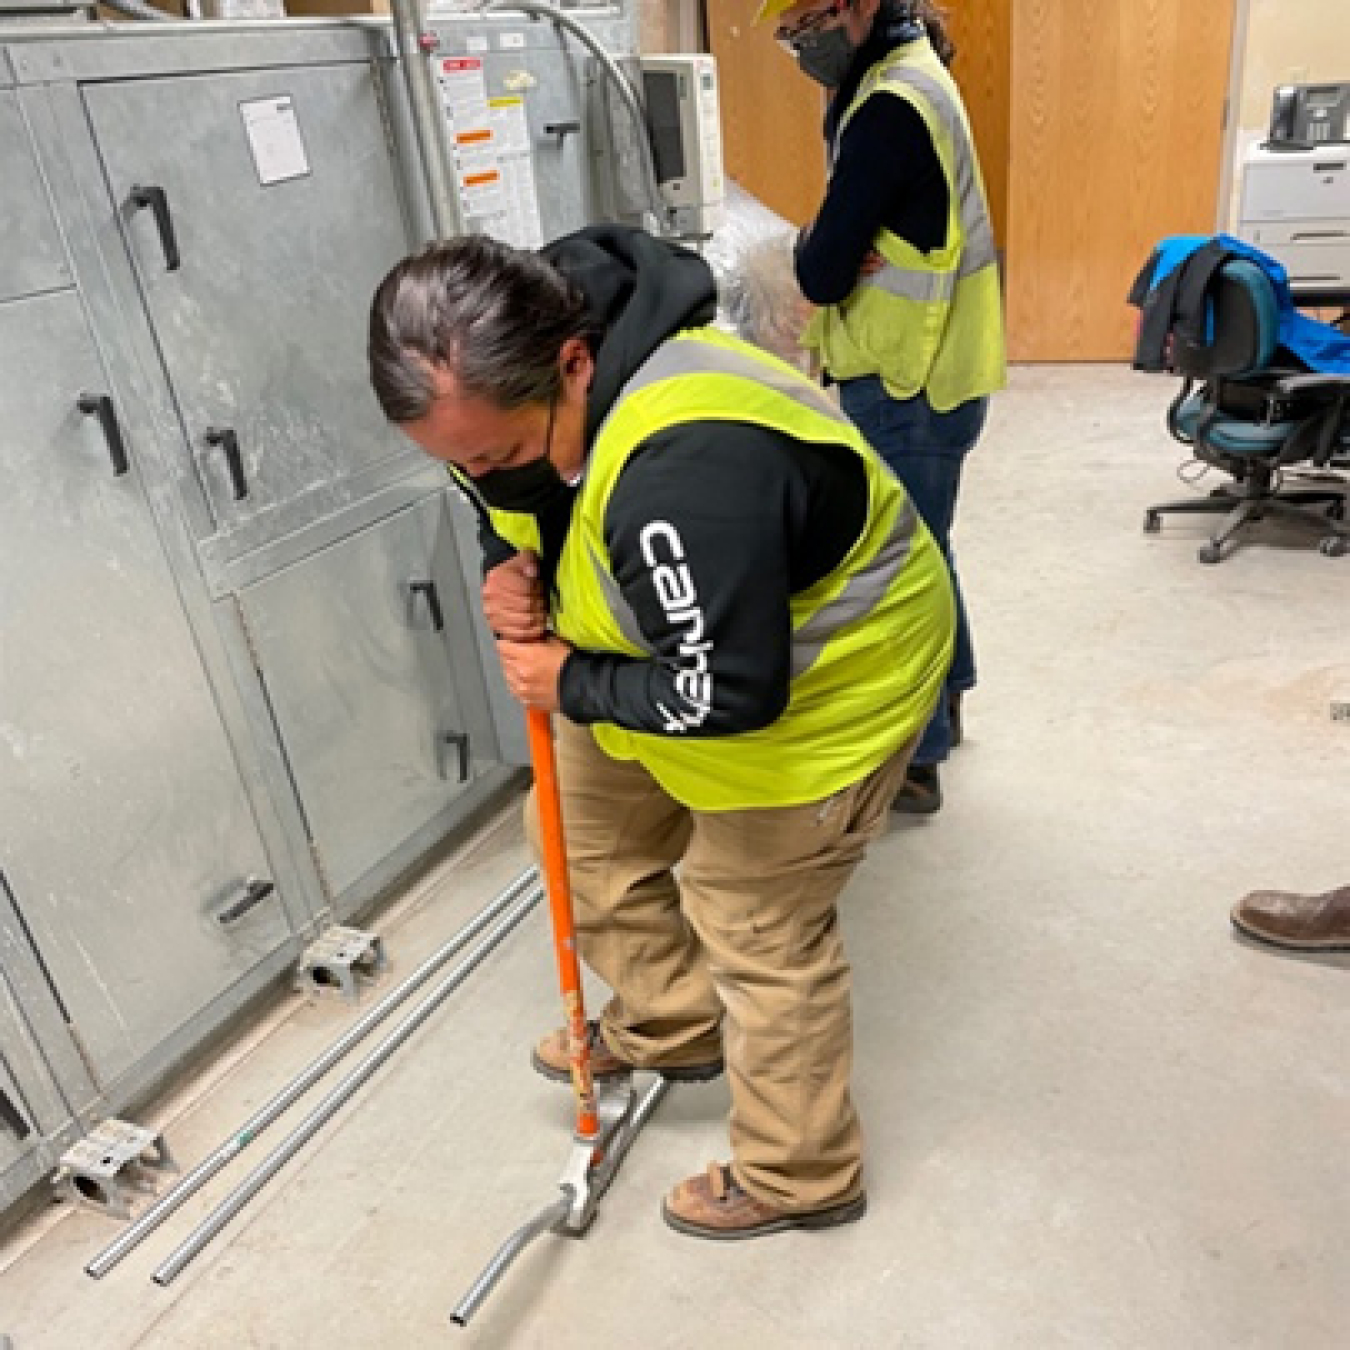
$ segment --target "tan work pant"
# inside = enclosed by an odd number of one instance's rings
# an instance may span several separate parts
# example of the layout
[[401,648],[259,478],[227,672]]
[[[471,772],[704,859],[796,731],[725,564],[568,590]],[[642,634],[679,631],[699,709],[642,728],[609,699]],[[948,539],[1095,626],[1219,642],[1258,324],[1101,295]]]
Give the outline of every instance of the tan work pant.
[[[558,716],[555,726],[564,823],[582,958],[614,991],[600,1021],[605,1040],[622,1059],[649,1068],[702,1064],[725,1055],[732,1096],[730,1127],[734,1175],[749,1195],[787,1211],[807,1211],[846,1202],[861,1192],[861,1132],[850,1091],[852,1053],[851,972],[843,951],[835,903],[871,840],[880,832],[914,746],[910,744],[867,778],[823,801],[802,806],[714,813],[692,811],[671,799],[640,763],[610,759],[587,730]],[[537,845],[533,797],[526,804],[527,828]]]

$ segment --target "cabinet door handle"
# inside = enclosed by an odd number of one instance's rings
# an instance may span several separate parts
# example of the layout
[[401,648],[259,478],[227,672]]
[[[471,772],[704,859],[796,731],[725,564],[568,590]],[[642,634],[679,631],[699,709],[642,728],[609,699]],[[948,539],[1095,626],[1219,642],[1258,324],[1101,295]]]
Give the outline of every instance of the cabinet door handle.
[[444,617],[439,598],[436,582],[427,580],[410,582],[410,591],[413,596],[424,596],[431,618],[433,630],[439,632],[444,631]]
[[32,1132],[32,1127],[25,1119],[16,1105],[4,1091],[0,1089],[0,1122],[6,1126],[21,1140],[27,1138]]
[[234,500],[238,501],[246,498],[249,493],[249,486],[245,472],[240,448],[236,432],[229,428],[208,427],[204,435],[205,443],[211,447],[222,446],[232,487]]
[[87,416],[93,415],[98,418],[107,446],[115,476],[125,475],[130,467],[123,436],[110,395],[82,392],[77,401],[78,411]]
[[233,924],[253,910],[275,892],[275,885],[269,880],[251,879],[245,883],[241,895],[228,906],[217,914],[217,920],[223,926]]
[[468,733],[462,732],[446,732],[441,735],[442,743],[456,748],[458,760],[458,781],[462,783],[468,781],[470,774],[470,737]]
[[166,192],[162,187],[151,185],[134,185],[131,190],[129,201],[138,210],[148,207],[152,210],[164,257],[167,271],[179,270],[181,259]]

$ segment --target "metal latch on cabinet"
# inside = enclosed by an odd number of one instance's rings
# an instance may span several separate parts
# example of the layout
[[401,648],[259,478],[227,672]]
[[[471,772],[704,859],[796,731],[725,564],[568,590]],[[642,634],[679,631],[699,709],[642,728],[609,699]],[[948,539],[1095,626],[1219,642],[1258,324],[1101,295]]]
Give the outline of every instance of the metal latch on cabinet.
[[242,885],[238,895],[216,914],[216,920],[223,927],[227,927],[241,920],[265,900],[275,893],[275,884],[269,880],[253,878],[249,878]]
[[156,1176],[178,1171],[162,1134],[116,1119],[107,1119],[63,1154],[53,1180],[54,1185],[64,1190],[74,1201],[91,1206],[113,1217],[124,1219],[130,1218],[130,1196],[132,1192],[154,1193]]
[[25,1139],[32,1134],[32,1127],[20,1112],[17,1106],[1,1088],[0,1090],[0,1123],[6,1126],[21,1141]]
[[382,940],[375,934],[348,927],[334,926],[324,931],[304,952],[297,970],[296,988],[314,996],[338,988],[351,1003],[358,1001],[362,984],[374,981],[387,965]]

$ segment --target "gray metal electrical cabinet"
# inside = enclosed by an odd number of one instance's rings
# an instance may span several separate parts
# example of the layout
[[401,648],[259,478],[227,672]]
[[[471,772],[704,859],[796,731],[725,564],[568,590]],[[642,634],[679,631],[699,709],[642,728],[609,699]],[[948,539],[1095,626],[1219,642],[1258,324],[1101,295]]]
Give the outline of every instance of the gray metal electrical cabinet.
[[330,891],[340,898],[412,837],[435,835],[446,810],[499,759],[481,664],[462,656],[477,653],[457,556],[446,547],[447,518],[444,493],[437,493],[243,590],[239,601],[305,810],[315,851]]
[[[5,483],[0,499],[0,634],[0,874],[95,1085],[105,1090],[273,952],[291,933],[275,899],[272,869],[149,506],[135,439],[126,433],[112,382],[66,259],[50,247],[56,232],[13,94],[0,94],[11,134],[3,141],[7,249],[0,299],[0,431]],[[234,926],[224,921],[251,887],[260,899]]]
[[[433,15],[429,24],[439,43],[438,58],[478,65],[487,96],[498,111],[504,103],[518,103],[523,110],[530,165],[536,191],[543,240],[549,240],[600,219],[610,190],[596,178],[604,165],[602,130],[591,113],[597,76],[596,61],[576,37],[546,21],[508,12],[489,16]],[[634,21],[619,14],[617,6],[608,12],[599,6],[584,16],[587,29],[617,57],[635,51]]]
[[[524,742],[479,611],[475,520],[439,468],[384,422],[368,386],[364,348],[368,304],[378,278],[422,239],[427,213],[387,22],[82,26],[59,34],[28,28],[0,32],[0,797],[0,1209],[94,1118],[130,1105],[285,969],[318,926],[366,909],[402,871],[512,785]],[[514,188],[535,199],[544,239],[596,219],[595,149],[586,114],[595,61],[555,26],[509,16],[435,23],[445,54],[478,62],[482,115],[508,131]],[[632,24],[614,12],[591,24],[618,56],[632,49]]]
[[30,1186],[55,1164],[63,1147],[80,1133],[76,1112],[97,1096],[97,1090],[73,1040],[67,1034],[67,1014],[57,1000],[8,889],[6,878],[0,872],[0,1207]]
[[[268,859],[152,519],[110,387],[77,294],[65,289],[0,304],[0,369],[6,372],[0,417],[7,491],[0,497],[0,541],[13,564],[0,568],[0,624],[5,635],[0,684],[5,753],[0,774],[1,866],[100,1084],[111,1085],[140,1057],[282,943],[290,931],[276,904]],[[224,920],[245,892],[267,885],[269,894],[232,926]]]
[[83,101],[181,422],[201,494],[189,496],[190,519],[211,563],[226,563],[364,498],[394,472],[418,463],[408,443],[385,423],[364,379],[366,314],[376,283],[411,244],[370,60],[114,82],[83,87]]
[[508,786],[442,471],[385,424],[366,383],[365,316],[376,280],[414,245],[401,143],[407,124],[389,75],[387,27],[331,25],[205,26],[0,35],[0,471],[0,1204],[3,1209],[95,1117],[122,1111],[291,964],[317,926],[367,907],[397,875]]

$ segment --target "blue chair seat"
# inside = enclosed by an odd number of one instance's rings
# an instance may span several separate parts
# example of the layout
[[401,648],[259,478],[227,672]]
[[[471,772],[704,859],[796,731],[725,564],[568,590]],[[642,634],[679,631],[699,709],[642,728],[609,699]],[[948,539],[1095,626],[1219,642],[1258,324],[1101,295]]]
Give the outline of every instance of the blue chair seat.
[[[1260,424],[1221,415],[1208,429],[1205,438],[1208,445],[1222,454],[1245,457],[1270,456],[1278,450],[1298,424],[1292,423]],[[1200,425],[1211,410],[1199,393],[1192,395],[1176,412],[1177,425],[1193,440],[1198,436]]]

